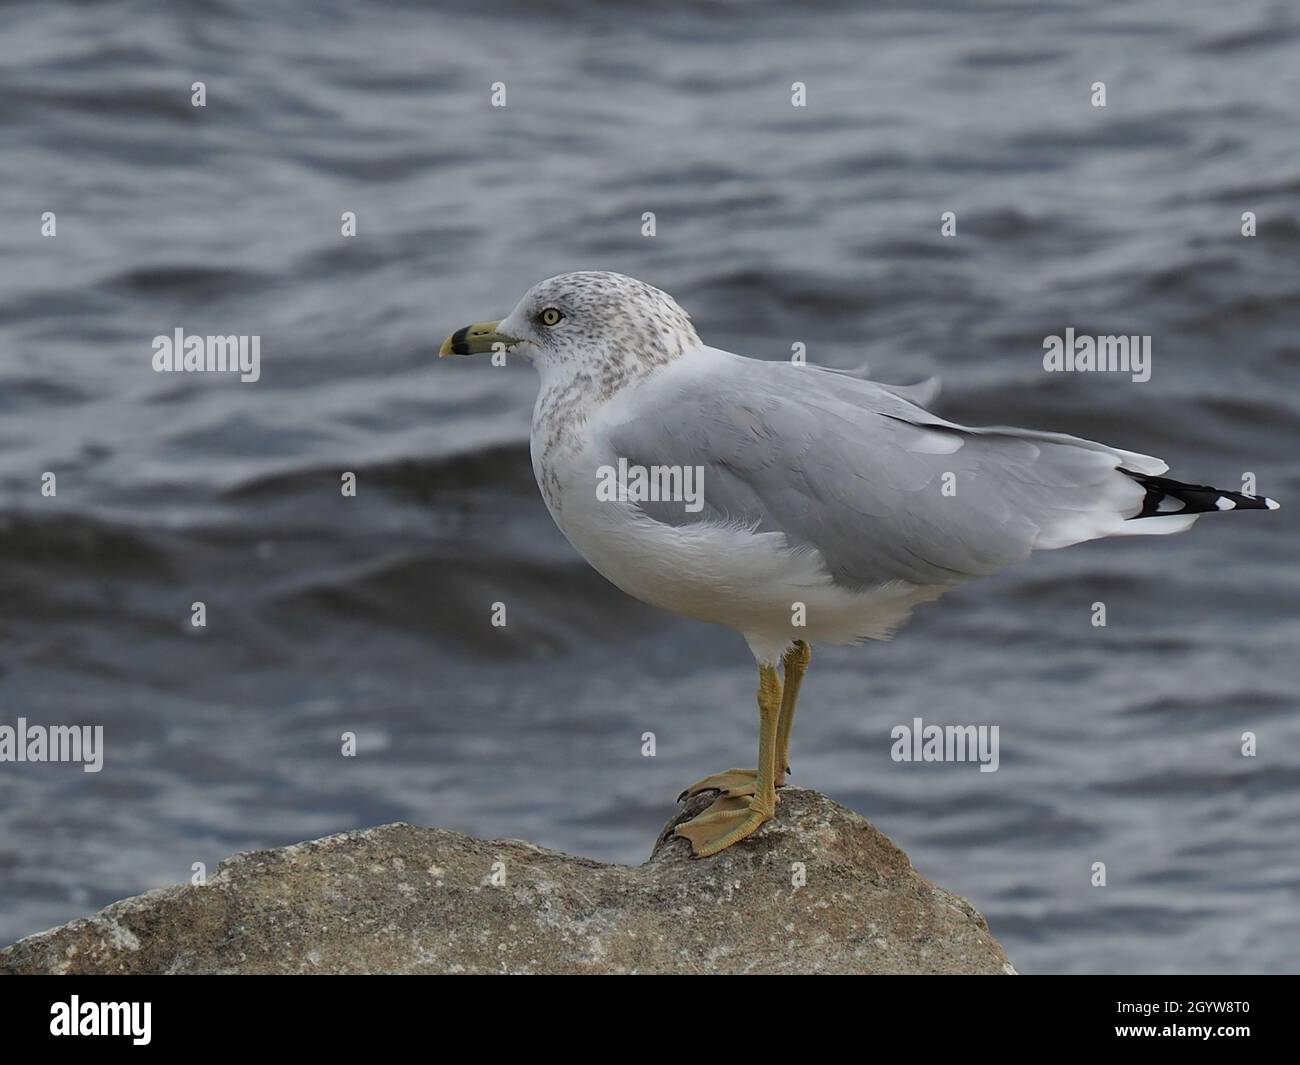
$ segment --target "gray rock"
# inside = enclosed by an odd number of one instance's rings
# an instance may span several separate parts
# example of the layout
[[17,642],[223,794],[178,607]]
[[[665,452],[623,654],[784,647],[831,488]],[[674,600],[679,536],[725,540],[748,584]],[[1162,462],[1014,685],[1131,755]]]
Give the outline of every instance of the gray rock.
[[173,886],[115,903],[96,915],[24,939],[0,952],[0,973],[1011,973],[1015,972],[981,915],[964,899],[934,885],[913,869],[906,855],[863,818],[814,791],[786,788],[776,818],[753,837],[711,859],[691,859],[686,841],[667,836],[673,825],[707,804],[707,798],[692,799],[665,828],[649,860],[640,867],[609,865],[512,840],[482,841],[454,832],[399,823],[228,858],[204,886]]

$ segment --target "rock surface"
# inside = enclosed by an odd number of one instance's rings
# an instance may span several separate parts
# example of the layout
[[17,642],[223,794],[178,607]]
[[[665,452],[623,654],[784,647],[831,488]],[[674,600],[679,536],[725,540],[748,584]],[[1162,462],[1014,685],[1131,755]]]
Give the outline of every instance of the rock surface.
[[863,818],[814,791],[784,789],[777,817],[749,839],[711,859],[691,859],[686,841],[668,836],[672,826],[706,806],[709,796],[691,800],[666,827],[648,861],[640,867],[609,865],[512,840],[481,841],[455,832],[397,824],[341,834],[280,849],[238,854],[223,863],[205,886],[173,886],[115,903],[98,914],[22,940],[0,952],[0,973],[1013,973],[1013,969],[979,913],[964,899],[930,883],[913,869],[906,855]]

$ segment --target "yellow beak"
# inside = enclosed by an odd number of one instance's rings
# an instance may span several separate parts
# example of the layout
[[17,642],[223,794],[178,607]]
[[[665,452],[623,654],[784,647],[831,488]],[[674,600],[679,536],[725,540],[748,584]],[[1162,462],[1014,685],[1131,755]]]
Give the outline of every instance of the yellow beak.
[[469,355],[508,349],[518,343],[518,339],[497,332],[500,320],[472,324],[453,333],[443,342],[439,350],[439,357],[446,357],[452,355]]

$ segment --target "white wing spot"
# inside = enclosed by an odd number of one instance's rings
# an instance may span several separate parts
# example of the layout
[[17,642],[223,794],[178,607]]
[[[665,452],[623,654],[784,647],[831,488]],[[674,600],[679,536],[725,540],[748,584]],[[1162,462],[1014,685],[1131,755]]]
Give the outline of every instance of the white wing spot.
[[961,448],[964,442],[958,434],[943,432],[924,428],[916,437],[909,439],[906,446],[909,451],[920,454],[952,454]]

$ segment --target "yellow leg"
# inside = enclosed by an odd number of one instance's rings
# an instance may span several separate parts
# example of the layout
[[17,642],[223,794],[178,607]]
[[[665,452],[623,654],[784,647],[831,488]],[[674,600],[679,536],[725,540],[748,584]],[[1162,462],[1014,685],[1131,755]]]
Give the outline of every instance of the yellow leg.
[[790,771],[790,737],[802,681],[810,662],[812,648],[804,641],[798,639],[783,657],[784,673],[784,687],[779,721],[776,754],[777,760],[776,765],[777,787],[785,784],[785,777]]
[[782,704],[781,683],[774,666],[764,665],[759,668],[760,679],[757,697],[760,721],[759,760],[753,794],[748,796],[721,796],[707,809],[696,817],[676,827],[674,834],[689,839],[695,856],[704,857],[718,853],[750,835],[775,814],[775,768],[778,727]]
[[[802,681],[810,662],[811,648],[805,641],[796,641],[783,657],[784,678],[777,736],[775,771],[775,788],[783,787],[790,769],[789,748],[794,715]],[[703,778],[685,789],[678,797],[678,801],[708,790],[718,790],[725,798],[753,795],[756,789],[757,769],[733,768]]]

